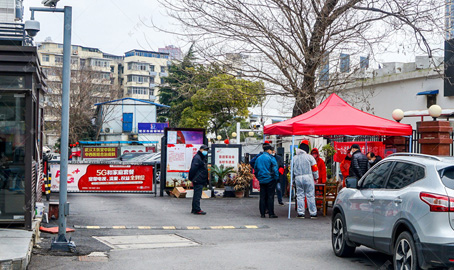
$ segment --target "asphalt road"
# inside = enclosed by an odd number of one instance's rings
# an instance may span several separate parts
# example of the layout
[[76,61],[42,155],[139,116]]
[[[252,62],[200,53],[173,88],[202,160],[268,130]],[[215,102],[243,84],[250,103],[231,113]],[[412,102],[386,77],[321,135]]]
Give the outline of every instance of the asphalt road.
[[[94,194],[68,194],[68,200],[71,204],[67,227],[76,227],[76,232],[68,234],[77,246],[77,253],[63,253],[49,250],[51,239],[56,235],[41,233],[42,242],[35,247],[29,269],[215,269],[378,269],[383,270],[392,268],[392,258],[366,248],[358,248],[356,254],[350,258],[338,258],[332,252],[330,238],[330,217],[320,217],[316,220],[294,218],[297,214],[292,210],[292,218],[287,220],[288,206],[275,206],[278,219],[260,218],[258,207],[258,196],[250,198],[219,198],[202,200],[202,209],[209,213],[205,216],[190,215],[191,199],[181,199],[143,194]],[[100,241],[93,237],[119,236],[127,248]],[[149,236],[166,238],[169,234],[178,240],[177,244],[171,240],[147,240]],[[103,252],[105,256],[88,257],[92,252]],[[190,246],[180,246],[187,242]],[[58,193],[52,197],[58,199]]]

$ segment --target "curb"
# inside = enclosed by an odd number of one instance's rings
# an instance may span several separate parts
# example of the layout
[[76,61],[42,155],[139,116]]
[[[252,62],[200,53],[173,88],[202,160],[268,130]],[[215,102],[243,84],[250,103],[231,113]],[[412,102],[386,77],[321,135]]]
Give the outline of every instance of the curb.
[[39,240],[40,234],[39,230],[39,226],[41,222],[41,218],[33,220],[33,224],[32,235],[28,244],[27,251],[24,255],[23,257],[15,258],[8,259],[0,261],[0,270],[26,270],[31,260],[32,252],[35,242],[36,244]]

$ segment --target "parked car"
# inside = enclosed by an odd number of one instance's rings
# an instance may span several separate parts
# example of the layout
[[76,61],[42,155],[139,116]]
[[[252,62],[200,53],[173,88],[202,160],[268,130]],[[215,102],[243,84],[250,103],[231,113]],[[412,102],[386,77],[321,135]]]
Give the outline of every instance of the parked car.
[[345,188],[340,191],[334,205],[332,223],[332,247],[335,255],[342,257],[352,255],[357,246],[363,245],[393,256],[394,269],[426,269],[432,267],[454,267],[454,157],[439,157],[427,155],[406,153],[400,153],[392,155],[381,161],[368,171],[360,180],[356,188]]

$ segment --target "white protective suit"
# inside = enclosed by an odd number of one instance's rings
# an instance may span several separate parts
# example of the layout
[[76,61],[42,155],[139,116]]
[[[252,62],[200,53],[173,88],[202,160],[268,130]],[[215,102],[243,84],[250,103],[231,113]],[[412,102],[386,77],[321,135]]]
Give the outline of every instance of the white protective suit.
[[317,212],[315,200],[315,194],[314,179],[318,179],[319,175],[318,174],[317,163],[314,157],[308,154],[304,150],[296,149],[296,154],[294,158],[293,165],[293,172],[295,181],[296,189],[297,202],[298,204],[297,211],[299,215],[305,215],[305,198],[307,198],[308,207],[311,216],[316,216]]

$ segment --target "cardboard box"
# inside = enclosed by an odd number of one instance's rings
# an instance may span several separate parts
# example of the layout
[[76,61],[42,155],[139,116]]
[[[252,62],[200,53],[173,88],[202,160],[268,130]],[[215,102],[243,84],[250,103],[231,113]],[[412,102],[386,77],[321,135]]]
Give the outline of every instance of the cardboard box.
[[175,187],[172,192],[173,195],[177,198],[185,198],[186,196],[186,190],[182,187]]

